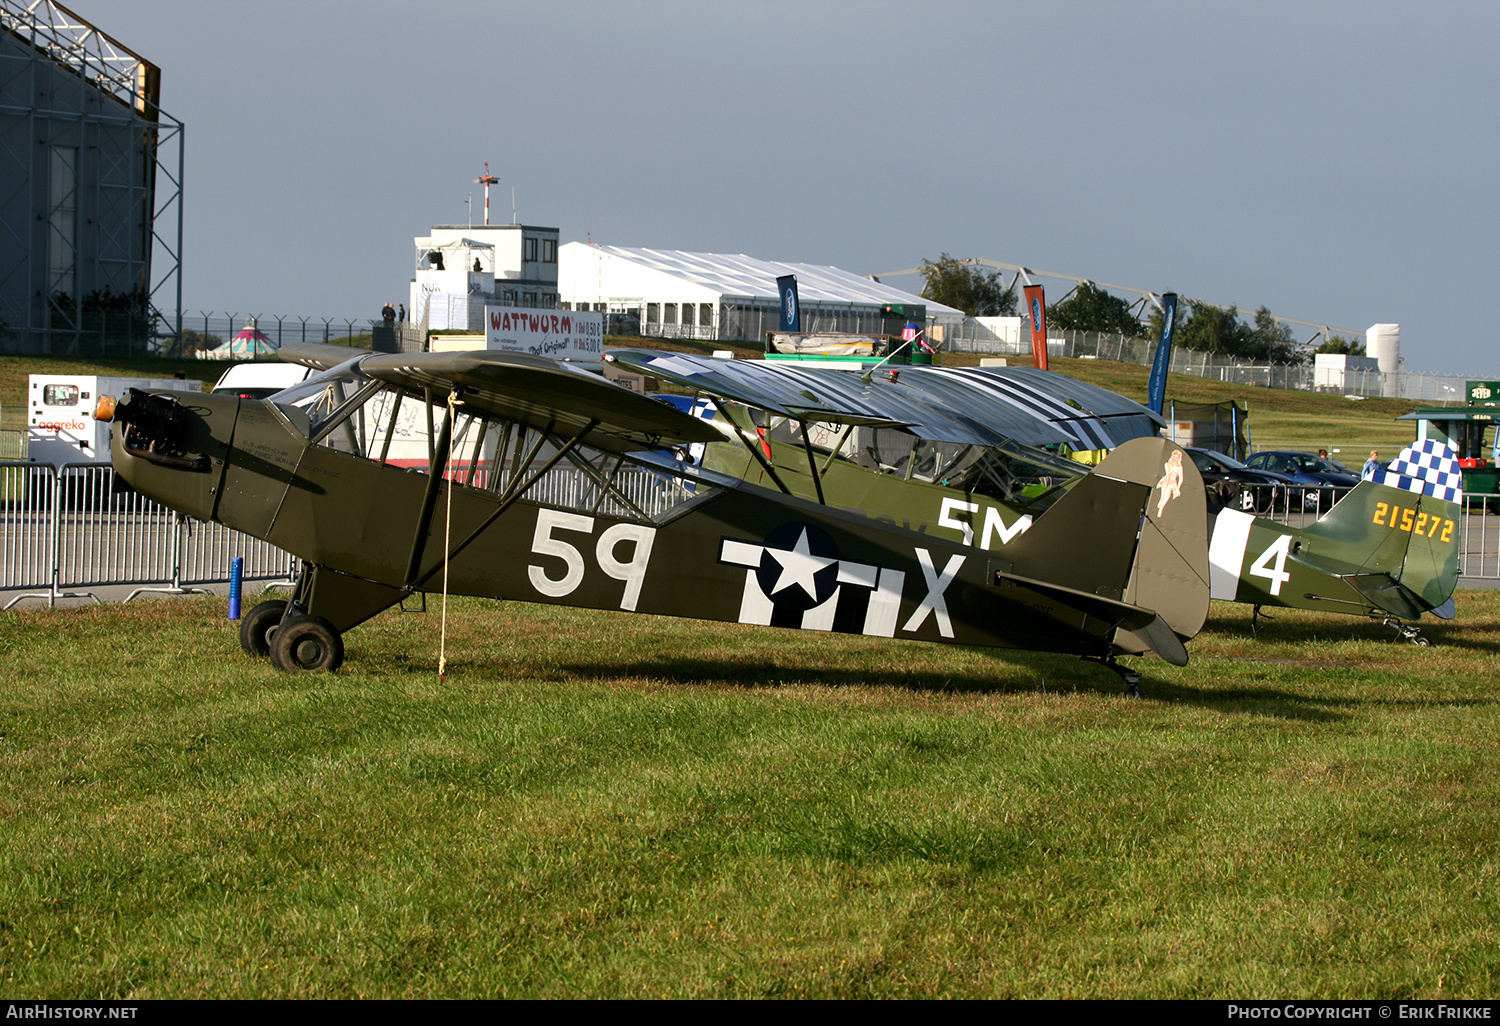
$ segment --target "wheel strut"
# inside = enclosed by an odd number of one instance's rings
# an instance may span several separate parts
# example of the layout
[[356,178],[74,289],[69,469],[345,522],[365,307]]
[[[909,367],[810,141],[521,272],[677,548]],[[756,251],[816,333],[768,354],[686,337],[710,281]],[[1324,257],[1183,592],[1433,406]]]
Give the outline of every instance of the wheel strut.
[[1430,640],[1422,635],[1421,628],[1404,622],[1393,617],[1386,617],[1381,621],[1383,626],[1392,628],[1396,633],[1398,639],[1408,641],[1415,645],[1423,647],[1431,646]]
[[1113,656],[1106,657],[1082,656],[1082,660],[1095,663],[1117,674],[1125,685],[1129,696],[1135,698],[1141,697],[1139,672],[1116,661]]

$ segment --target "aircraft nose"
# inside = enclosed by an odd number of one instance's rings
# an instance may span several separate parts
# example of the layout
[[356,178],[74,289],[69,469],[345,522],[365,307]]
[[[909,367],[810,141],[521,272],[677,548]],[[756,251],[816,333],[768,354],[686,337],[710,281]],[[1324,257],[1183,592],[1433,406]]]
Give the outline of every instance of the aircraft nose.
[[[195,421],[206,421],[207,410],[188,412],[174,395],[150,393],[130,388],[120,400],[108,395],[101,396],[95,411],[96,419],[118,423],[122,429],[120,433],[125,450],[132,455],[155,464],[202,471],[208,469],[212,458],[205,452],[188,452],[189,438],[206,432],[195,431]],[[202,449],[201,443],[192,448]]]
[[185,393],[153,393],[129,388],[121,397],[101,396],[95,410],[96,419],[112,423],[111,455],[116,472],[141,493],[184,514],[201,519],[211,519],[227,451],[241,401],[234,397]]

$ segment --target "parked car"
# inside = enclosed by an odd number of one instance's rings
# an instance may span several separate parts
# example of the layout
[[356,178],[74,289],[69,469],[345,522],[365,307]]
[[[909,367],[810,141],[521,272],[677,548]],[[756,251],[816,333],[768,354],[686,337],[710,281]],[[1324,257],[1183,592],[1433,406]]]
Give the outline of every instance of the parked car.
[[[295,363],[259,361],[250,363],[243,363],[230,368],[221,376],[212,389],[213,394],[228,394],[251,399],[263,399],[304,380],[314,372],[312,368]],[[351,350],[351,354],[358,355],[357,351]]]
[[1334,460],[1303,451],[1273,450],[1253,454],[1246,462],[1247,467],[1285,475],[1291,479],[1291,498],[1299,500],[1302,510],[1325,511],[1359,483],[1358,474]]
[[1224,454],[1209,449],[1189,448],[1188,453],[1202,475],[1210,497],[1224,506],[1258,514],[1268,513],[1277,503],[1286,503],[1287,486],[1294,483],[1289,476],[1266,470],[1254,469]]

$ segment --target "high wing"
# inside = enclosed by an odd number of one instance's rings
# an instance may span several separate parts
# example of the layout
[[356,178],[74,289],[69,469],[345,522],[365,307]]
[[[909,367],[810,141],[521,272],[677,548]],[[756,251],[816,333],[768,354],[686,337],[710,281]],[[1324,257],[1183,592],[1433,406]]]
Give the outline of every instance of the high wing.
[[[891,381],[887,372],[879,372],[866,382],[861,375],[842,371],[801,367],[765,361],[724,360],[646,350],[616,350],[606,354],[606,360],[724,399],[794,419],[903,429],[920,438],[961,444],[991,446],[1012,438],[1036,446],[1067,443],[1069,436],[1031,418],[1013,417],[990,424],[972,419],[961,410],[937,406]],[[902,367],[898,377],[904,378],[908,371]]]
[[285,362],[294,363],[320,371],[327,370],[360,356],[367,355],[370,351],[346,346],[324,343],[304,343],[283,344],[278,351],[278,358]]
[[682,412],[669,404],[629,391],[594,373],[545,358],[520,353],[482,351],[378,355],[365,358],[359,368],[371,377],[419,394],[426,390],[442,395],[456,388],[467,411],[513,421],[542,430],[585,437],[591,446],[617,452],[652,450],[664,445],[723,440],[723,434],[706,422]]
[[1145,407],[1104,389],[1060,375],[1029,368],[955,368],[903,367],[880,370],[870,375],[770,361],[726,361],[692,355],[645,350],[615,350],[605,358],[630,368],[726,399],[799,419],[898,426],[923,439],[961,444],[992,445],[1011,440],[1034,446],[1065,445],[1075,450],[1113,448],[1132,438],[1153,436],[1166,422]]
[[667,445],[722,440],[723,434],[703,421],[662,402],[626,390],[589,371],[530,354],[490,351],[405,354],[372,354],[330,345],[300,344],[282,349],[299,362],[317,366],[336,356],[353,352],[360,374],[440,404],[455,390],[465,413],[515,422],[537,430],[585,438],[591,446],[613,452],[649,451]]

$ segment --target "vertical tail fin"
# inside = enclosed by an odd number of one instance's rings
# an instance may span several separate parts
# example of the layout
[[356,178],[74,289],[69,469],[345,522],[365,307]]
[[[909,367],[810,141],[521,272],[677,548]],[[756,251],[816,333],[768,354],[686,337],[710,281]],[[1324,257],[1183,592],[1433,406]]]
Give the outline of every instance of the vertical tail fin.
[[[1203,627],[1209,605],[1208,534],[1205,490],[1198,470],[1173,442],[1154,437],[1134,439],[1117,448],[1094,471],[1043,514],[1025,534],[1008,545],[1003,554],[1014,559],[1017,571],[1156,612],[1180,639],[1190,639]],[[1159,650],[1146,636],[1118,637],[1115,643],[1128,651]]]
[[1342,575],[1372,603],[1396,615],[1415,619],[1424,611],[1442,611],[1451,598],[1457,582],[1462,521],[1462,476],[1455,452],[1443,442],[1429,439],[1405,447],[1387,470],[1362,483],[1305,532],[1310,537],[1352,550],[1362,572]]

